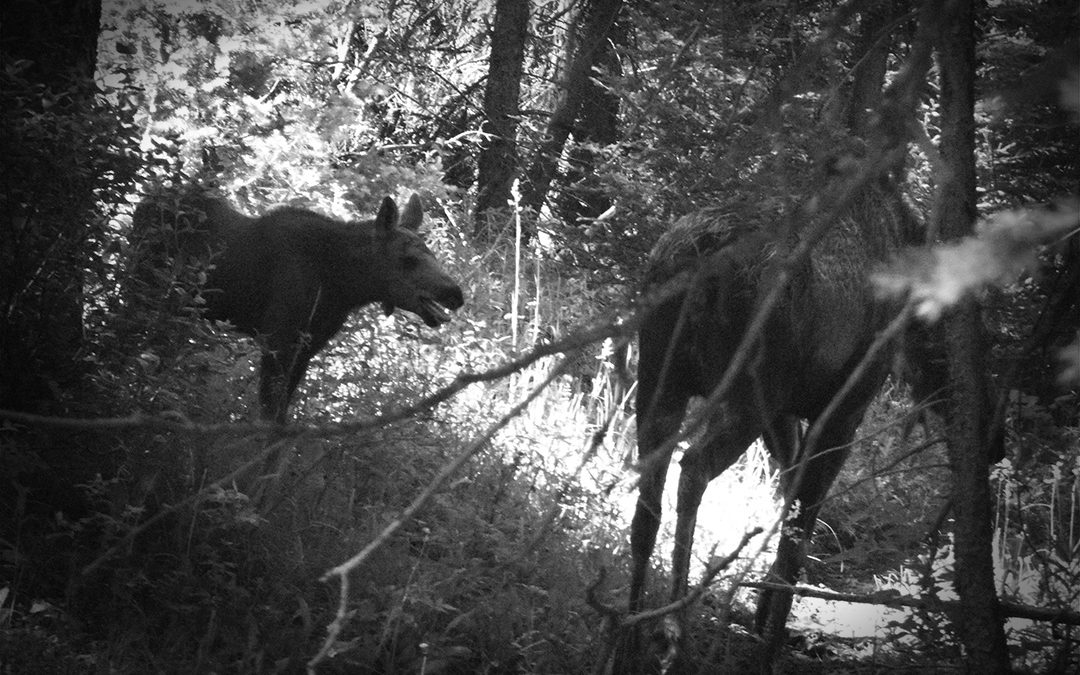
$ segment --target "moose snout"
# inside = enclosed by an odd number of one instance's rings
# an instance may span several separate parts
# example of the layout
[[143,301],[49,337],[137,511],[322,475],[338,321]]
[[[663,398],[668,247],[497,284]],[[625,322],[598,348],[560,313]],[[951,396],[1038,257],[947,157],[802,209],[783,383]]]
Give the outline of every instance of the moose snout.
[[452,310],[456,310],[464,305],[464,297],[461,288],[455,285],[445,287],[435,299],[442,305],[448,309]]

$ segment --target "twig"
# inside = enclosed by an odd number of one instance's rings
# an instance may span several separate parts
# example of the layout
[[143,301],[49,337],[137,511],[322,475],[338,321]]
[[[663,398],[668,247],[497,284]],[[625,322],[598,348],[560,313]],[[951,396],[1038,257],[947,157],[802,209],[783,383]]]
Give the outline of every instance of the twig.
[[[740,582],[739,587],[753,588],[841,602],[876,605],[891,607],[906,607],[948,614],[960,610],[961,606],[959,602],[899,595],[898,591],[880,591],[869,594],[856,594],[827,591],[810,587],[798,586],[769,582]],[[1050,608],[1036,607],[999,599],[1001,615],[1049,622],[1080,626],[1080,612],[1066,608]]]
[[[827,452],[839,451],[839,448],[827,448],[820,452],[816,450],[828,423],[846,397],[862,379],[867,370],[874,364],[879,353],[895,339],[897,335],[907,327],[914,309],[914,299],[909,299],[903,308],[884,330],[880,332],[846,379],[841,388],[830,400],[826,407],[811,426],[801,444],[797,466],[784,468],[785,473],[795,468],[795,473],[790,483],[792,487],[785,496],[785,505],[782,513],[788,513],[809,465],[812,460]],[[803,504],[801,508],[805,509],[815,505]]]
[[115,544],[82,569],[82,575],[87,576],[93,573],[105,562],[110,559],[122,549],[130,544],[134,539],[151,526],[165,517],[197,502],[214,490],[231,483],[257,464],[262,462],[272,453],[277,451],[288,439],[280,439],[271,443],[253,458],[229,474],[213,482],[189,497],[174,505],[167,506],[146,520],[130,530]]
[[[707,566],[700,580],[688,594],[661,607],[629,615],[617,621],[619,626],[626,628],[680,611],[693,604],[703,595],[718,574],[729,567],[753,538],[764,531],[762,527],[755,527],[745,533],[733,551],[718,561]],[[600,600],[595,591],[603,582],[607,570],[601,569],[599,577],[587,590],[586,597],[588,604],[605,617],[618,617],[622,615],[622,610]]]
[[739,543],[733,551],[719,561],[708,566],[698,584],[686,595],[661,607],[628,616],[621,624],[628,627],[647,621],[680,611],[693,604],[703,595],[718,574],[729,567],[753,538],[765,530],[760,527],[755,527],[745,533]]
[[355,570],[380,548],[402,527],[414,517],[452,476],[514,418],[523,412],[534,399],[569,366],[569,359],[564,358],[526,397],[507,412],[484,432],[468,444],[450,463],[446,464],[413,501],[364,548],[350,559],[326,572],[319,580],[326,581],[335,576],[341,580],[338,609],[335,618],[328,627],[328,634],[321,648],[307,664],[308,672],[314,674],[316,667],[332,653],[335,644],[348,619],[348,575]]
[[141,428],[205,436],[230,436],[271,432],[282,438],[331,438],[389,425],[410,418],[447,400],[472,384],[499,379],[522,370],[544,357],[577,350],[608,337],[628,335],[635,331],[652,308],[684,291],[689,276],[684,274],[674,278],[640,301],[629,316],[617,316],[573,333],[562,339],[536,346],[527,353],[485,371],[460,373],[447,385],[430,395],[410,404],[393,409],[383,415],[359,417],[344,422],[316,424],[297,423],[284,426],[267,421],[240,424],[230,423],[197,424],[176,411],[154,416],[138,412],[127,416],[110,418],[72,418],[41,415],[12,410],[0,409],[0,419],[41,427],[87,431],[103,431]]

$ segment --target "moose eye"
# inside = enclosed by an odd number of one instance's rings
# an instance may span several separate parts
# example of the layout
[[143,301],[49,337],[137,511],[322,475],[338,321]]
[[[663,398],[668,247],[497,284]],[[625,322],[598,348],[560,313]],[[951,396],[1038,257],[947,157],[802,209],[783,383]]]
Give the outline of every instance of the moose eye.
[[414,271],[420,264],[420,259],[414,256],[405,256],[403,259],[402,264],[405,271],[408,272]]

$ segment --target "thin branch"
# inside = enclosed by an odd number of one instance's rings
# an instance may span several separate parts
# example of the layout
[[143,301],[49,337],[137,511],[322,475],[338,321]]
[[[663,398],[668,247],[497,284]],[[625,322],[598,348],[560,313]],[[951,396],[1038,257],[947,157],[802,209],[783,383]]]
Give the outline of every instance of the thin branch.
[[214,491],[232,483],[246,472],[262,462],[269,456],[280,448],[289,439],[279,439],[271,443],[254,457],[229,474],[213,482],[189,497],[174,505],[167,506],[146,520],[130,530],[115,544],[82,569],[81,575],[87,576],[93,573],[104,563],[126,547],[151,526],[169,515],[196,503]]
[[[786,496],[783,513],[788,513],[803,478],[811,461],[825,452],[835,452],[838,448],[828,448],[821,452],[816,451],[825,429],[831,418],[849,393],[862,379],[867,370],[874,364],[880,352],[888,345],[907,327],[914,309],[914,300],[910,298],[903,308],[884,330],[880,332],[845,381],[841,388],[830,400],[823,412],[816,419],[801,444],[799,460],[797,466],[785,468],[784,473],[796,469],[794,477],[790,483],[793,487]],[[803,504],[803,508],[807,508],[811,505]]]
[[454,460],[445,465],[413,501],[363,549],[351,558],[326,572],[319,580],[326,581],[335,576],[341,580],[338,610],[334,619],[328,627],[328,634],[321,648],[308,663],[308,673],[314,673],[316,666],[330,655],[338,638],[348,619],[348,575],[359,567],[422,509],[445,483],[468,461],[493,438],[495,434],[526,409],[546,387],[566,370],[571,361],[565,358],[521,401],[504,414],[501,418],[467,445]]
[[680,611],[693,604],[703,595],[718,574],[729,567],[753,538],[765,530],[760,527],[755,527],[745,532],[739,543],[732,552],[717,562],[709,564],[697,585],[685,596],[664,606],[629,616],[623,622],[623,626],[631,626]]
[[[706,591],[719,573],[728,568],[738,557],[753,538],[764,531],[760,526],[746,531],[733,551],[718,561],[707,566],[700,580],[688,594],[661,607],[629,615],[617,621],[620,627],[629,627],[683,610],[696,602]],[[597,597],[595,590],[603,581],[605,571],[602,568],[600,577],[587,590],[587,603],[602,615],[609,617],[617,617],[622,614],[622,610],[604,603]]]
[[[886,590],[868,594],[856,594],[832,592],[809,587],[769,582],[740,582],[740,587],[768,590],[833,601],[857,604],[867,604],[898,608],[904,607],[949,614],[961,610],[960,602],[900,595],[898,591]],[[1080,612],[1067,608],[1051,608],[1037,607],[1001,600],[999,604],[1003,616],[1015,617],[1061,624],[1080,626]]]
[[41,415],[12,410],[0,409],[0,418],[33,426],[86,431],[104,431],[142,428],[169,432],[211,436],[231,436],[272,432],[279,438],[328,438],[352,434],[361,431],[390,425],[412,417],[444,402],[472,384],[500,379],[524,369],[542,358],[578,350],[609,337],[630,335],[636,330],[650,310],[684,291],[688,284],[689,275],[684,274],[675,277],[638,302],[628,316],[616,316],[571,334],[562,339],[539,345],[524,354],[485,371],[460,373],[447,385],[432,394],[378,416],[359,416],[349,421],[325,424],[309,424],[297,423],[284,426],[266,421],[239,424],[234,422],[206,424],[193,422],[181,413],[174,411],[153,415],[137,412],[127,416],[110,418],[72,418]]
[[[763,334],[765,326],[800,266],[807,260],[814,247],[860,191],[870,184],[871,179],[892,163],[893,152],[877,152],[863,160],[852,173],[853,178],[847,181],[833,194],[824,196],[816,216],[805,230],[797,245],[772,271],[772,284],[757,306],[757,311],[747,327],[720,381],[698,409],[690,415],[683,431],[672,435],[652,453],[652,457],[639,464],[639,470],[644,471],[650,462],[669,457],[679,442],[698,433],[721,409],[724,401],[739,374],[745,369],[759,337]],[[711,267],[710,261],[726,254],[722,250],[705,258],[701,265],[702,269]],[[668,356],[662,368],[667,368]],[[707,442],[711,437],[707,436],[702,442]]]

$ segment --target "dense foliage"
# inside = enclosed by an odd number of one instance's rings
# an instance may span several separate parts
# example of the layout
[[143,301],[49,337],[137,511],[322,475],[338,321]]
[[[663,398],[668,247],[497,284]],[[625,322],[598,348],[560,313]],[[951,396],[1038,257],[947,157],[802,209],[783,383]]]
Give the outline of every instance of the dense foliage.
[[[0,421],[0,670],[11,672],[298,672],[318,653],[339,610],[339,578],[320,578],[376,539],[454,458],[473,453],[424,506],[351,574],[342,624],[318,672],[588,672],[608,635],[590,593],[625,604],[626,530],[634,496],[633,431],[623,352],[600,340],[574,339],[580,329],[629,315],[647,252],[676,216],[717,204],[781,215],[809,189],[808,167],[843,143],[834,121],[850,114],[852,73],[865,55],[859,28],[866,15],[839,3],[628,2],[598,48],[586,106],[570,131],[544,208],[497,211],[494,231],[476,236],[477,157],[486,148],[484,98],[496,2],[103,0],[94,90],[82,81],[79,95],[25,77],[6,53],[0,93],[3,136],[2,328],[44,342],[51,311],[76,317],[77,336],[40,354],[64,350],[72,370],[25,395],[4,398],[4,406],[81,421],[62,426],[23,416]],[[987,3],[978,10],[977,142],[980,207],[988,237],[908,257],[881,279],[924,293],[926,306],[946,306],[956,289],[976,290],[985,303],[992,377],[1001,393],[1007,458],[993,469],[999,595],[1020,604],[1080,612],[1080,355],[1080,252],[1076,224],[1080,147],[1074,5],[1051,1]],[[466,293],[466,306],[438,331],[407,317],[363,309],[311,366],[294,405],[295,434],[255,424],[258,348],[200,317],[202,268],[180,264],[167,297],[132,283],[127,266],[131,210],[150,191],[193,182],[212,186],[249,214],[292,203],[344,219],[369,219],[384,195],[422,194],[428,210],[425,240]],[[904,384],[892,381],[870,410],[851,459],[821,515],[807,581],[844,592],[953,598],[947,502],[949,476],[937,422],[912,408]],[[931,605],[846,621],[857,639],[834,636],[822,605],[806,603],[794,611],[803,646],[785,664],[793,673],[888,667],[931,668],[963,658],[947,614]],[[529,2],[515,154],[519,196],[566,90],[568,73],[599,2]],[[774,472],[756,449],[703,504],[699,551],[729,552],[745,527],[775,519]],[[753,641],[727,620],[743,618],[744,590],[727,604],[730,580],[769,561],[766,554],[733,567],[691,612],[692,662],[698,669],[746,667]],[[1008,623],[1014,668],[1052,673],[1077,667],[1077,627],[1027,620]],[[925,87],[919,125],[926,135],[905,165],[905,198],[928,216],[938,187],[932,153],[941,125],[934,73]],[[439,405],[385,424],[379,421],[455,382],[458,373],[480,373],[552,344],[571,348],[473,383]],[[887,79],[896,75],[916,29],[914,7],[887,23]],[[278,457],[274,480],[247,481],[268,453]],[[520,415],[502,416],[555,374]],[[2,378],[27,357],[6,351]],[[1043,249],[1033,231],[1058,232]],[[69,308],[41,306],[56,296],[70,299]]]

